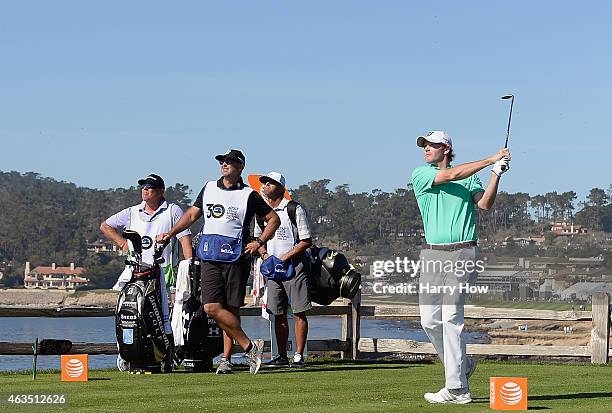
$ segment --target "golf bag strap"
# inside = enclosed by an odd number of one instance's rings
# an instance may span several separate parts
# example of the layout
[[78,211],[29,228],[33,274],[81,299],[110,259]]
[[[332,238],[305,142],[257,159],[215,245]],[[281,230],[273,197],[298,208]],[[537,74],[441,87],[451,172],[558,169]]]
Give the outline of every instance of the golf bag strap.
[[297,206],[299,206],[299,203],[293,200],[290,200],[287,204],[287,211],[290,221],[293,225],[296,229],[297,227],[297,223],[296,214]]
[[[296,229],[297,227],[296,211],[299,204],[299,203],[293,200],[289,200],[287,204],[287,211],[290,221],[293,225]],[[265,225],[265,223],[263,218],[257,215],[256,216],[256,222],[259,227],[263,232]]]

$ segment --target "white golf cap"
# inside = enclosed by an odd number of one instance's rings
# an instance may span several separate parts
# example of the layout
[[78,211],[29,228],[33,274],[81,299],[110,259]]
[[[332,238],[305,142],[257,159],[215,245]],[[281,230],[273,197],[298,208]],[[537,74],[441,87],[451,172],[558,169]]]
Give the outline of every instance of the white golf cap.
[[285,187],[285,179],[283,175],[278,172],[271,172],[266,175],[259,178],[259,180],[262,184],[267,182],[270,181],[274,181],[274,182],[279,184],[283,187]]
[[421,147],[425,147],[425,141],[432,143],[442,143],[452,147],[452,141],[450,137],[446,132],[442,131],[430,131],[426,135],[417,137],[417,146]]

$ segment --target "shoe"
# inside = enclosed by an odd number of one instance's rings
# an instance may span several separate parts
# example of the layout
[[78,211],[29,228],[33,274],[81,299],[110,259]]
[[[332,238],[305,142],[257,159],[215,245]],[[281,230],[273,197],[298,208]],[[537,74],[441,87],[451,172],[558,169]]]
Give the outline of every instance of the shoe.
[[469,391],[460,395],[455,395],[451,393],[448,389],[443,388],[436,393],[425,393],[424,397],[427,402],[434,404],[466,404],[472,402],[471,395]]
[[475,370],[477,365],[477,361],[473,358],[468,356],[466,362],[467,365],[466,370],[466,379],[470,380],[470,378],[473,374]]
[[303,356],[299,353],[295,353],[291,364],[291,367],[296,368],[301,368],[305,367],[305,364]]
[[233,372],[233,365],[230,360],[224,357],[222,357],[216,371],[216,374],[232,374]]
[[264,364],[268,366],[281,367],[289,367],[289,361],[286,355],[285,356],[281,355],[280,355],[268,362],[264,363]]
[[119,355],[118,354],[117,361],[117,366],[119,371],[123,372],[128,371],[130,367],[129,362],[128,362],[125,360]]
[[261,359],[263,351],[264,343],[263,339],[257,339],[251,342],[252,346],[251,350],[245,355],[248,359],[250,367],[250,372],[256,375],[260,368],[261,364]]

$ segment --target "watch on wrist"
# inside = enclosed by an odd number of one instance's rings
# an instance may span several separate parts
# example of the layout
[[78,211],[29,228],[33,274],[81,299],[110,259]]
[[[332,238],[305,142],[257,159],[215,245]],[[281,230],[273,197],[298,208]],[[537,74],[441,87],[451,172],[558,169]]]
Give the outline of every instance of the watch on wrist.
[[254,240],[260,244],[260,247],[266,244],[265,243],[261,238],[260,238],[258,237]]

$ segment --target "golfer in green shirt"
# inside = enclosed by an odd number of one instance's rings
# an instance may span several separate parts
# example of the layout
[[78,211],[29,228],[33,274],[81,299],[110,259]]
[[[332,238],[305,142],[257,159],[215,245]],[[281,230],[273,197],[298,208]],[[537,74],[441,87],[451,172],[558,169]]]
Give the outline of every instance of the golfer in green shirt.
[[[445,403],[464,404],[472,401],[468,381],[476,366],[476,361],[466,355],[466,344],[461,335],[464,325],[465,287],[474,281],[482,264],[478,260],[476,223],[477,219],[477,208],[488,210],[494,204],[501,175],[509,170],[510,153],[506,147],[488,158],[451,167],[454,156],[451,138],[444,131],[433,131],[417,138],[417,146],[423,148],[426,165],[416,168],[412,174],[413,188],[423,221],[426,243],[420,257],[423,263],[419,281],[419,300],[421,324],[434,347],[445,369],[445,386],[436,393],[425,393],[424,398],[431,403]],[[485,191],[476,173],[493,164],[491,178]]]

